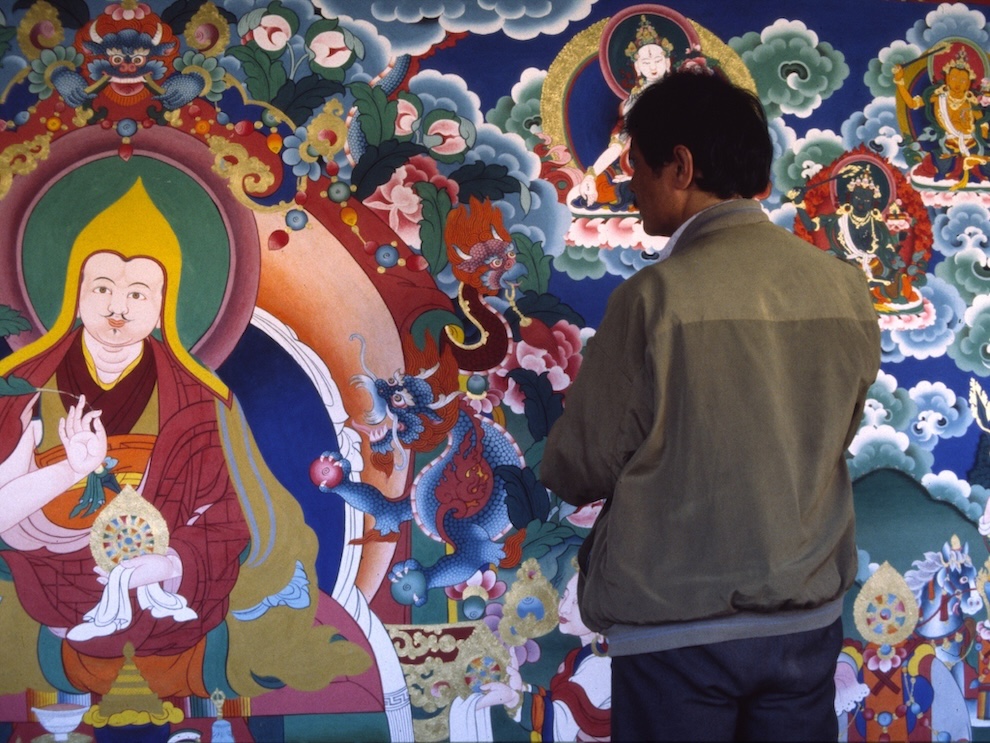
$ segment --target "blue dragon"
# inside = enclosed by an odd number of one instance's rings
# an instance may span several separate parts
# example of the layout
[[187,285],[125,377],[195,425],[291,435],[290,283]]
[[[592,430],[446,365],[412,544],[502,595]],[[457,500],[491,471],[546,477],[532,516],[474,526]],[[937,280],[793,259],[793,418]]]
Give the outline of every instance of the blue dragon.
[[[436,399],[426,379],[435,369],[415,375],[397,373],[389,381],[374,376],[364,367],[367,375],[359,375],[351,381],[365,388],[375,401],[364,420],[375,427],[376,434],[371,440],[372,450],[400,449],[416,440],[424,429],[418,416],[433,417],[438,409],[459,400],[456,420],[448,432],[446,448],[416,476],[409,497],[399,501],[388,500],[374,485],[349,482],[350,466],[337,452],[325,452],[324,457],[337,461],[344,470],[344,480],[337,485],[320,489],[337,494],[353,507],[375,517],[375,529],[384,537],[397,531],[403,522],[413,519],[425,535],[452,548],[432,565],[425,567],[414,557],[394,564],[388,574],[393,597],[400,604],[422,606],[430,589],[456,585],[492,563],[497,564],[505,555],[499,540],[512,528],[506,504],[506,484],[496,471],[502,465],[524,466],[524,458],[513,438],[495,421],[476,415],[457,393]],[[364,366],[364,342],[362,338],[362,362]]]

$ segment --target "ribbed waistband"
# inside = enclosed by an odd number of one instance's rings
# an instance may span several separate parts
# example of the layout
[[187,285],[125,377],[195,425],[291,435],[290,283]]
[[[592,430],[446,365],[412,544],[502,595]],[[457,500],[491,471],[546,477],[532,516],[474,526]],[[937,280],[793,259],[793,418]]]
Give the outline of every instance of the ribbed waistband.
[[769,613],[741,612],[724,617],[656,625],[613,625],[605,634],[608,641],[608,652],[610,656],[617,656],[656,652],[699,645],[708,645],[721,642],[796,633],[818,629],[828,626],[841,616],[843,607],[843,596],[810,610],[788,610]]

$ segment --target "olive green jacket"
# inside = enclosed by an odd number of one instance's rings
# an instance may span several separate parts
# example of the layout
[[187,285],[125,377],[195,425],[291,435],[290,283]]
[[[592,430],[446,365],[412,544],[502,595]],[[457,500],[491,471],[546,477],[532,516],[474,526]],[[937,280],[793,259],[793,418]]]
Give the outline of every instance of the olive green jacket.
[[637,273],[614,291],[599,329],[588,344],[578,378],[566,394],[566,410],[550,433],[540,471],[541,480],[565,501],[577,505],[610,498],[594,529],[579,588],[581,614],[587,626],[601,632],[613,625],[651,625],[726,617],[742,612],[783,612],[817,608],[842,596],[857,574],[852,491],[844,454],[860,422],[867,389],[877,378],[880,350],[879,327],[863,272],[772,224],[755,201],[739,199],[721,203],[696,215],[678,238],[668,258]]

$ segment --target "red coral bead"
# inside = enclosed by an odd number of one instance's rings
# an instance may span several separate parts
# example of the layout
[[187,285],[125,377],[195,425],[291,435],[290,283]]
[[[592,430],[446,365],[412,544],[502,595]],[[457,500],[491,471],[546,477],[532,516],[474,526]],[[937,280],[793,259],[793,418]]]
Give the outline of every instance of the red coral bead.
[[339,462],[328,457],[321,457],[313,461],[310,468],[310,476],[311,480],[315,485],[324,487],[328,489],[332,489],[339,485],[343,480],[343,468]]
[[268,249],[274,251],[279,250],[285,247],[289,241],[289,234],[284,230],[279,229],[271,233],[268,240]]

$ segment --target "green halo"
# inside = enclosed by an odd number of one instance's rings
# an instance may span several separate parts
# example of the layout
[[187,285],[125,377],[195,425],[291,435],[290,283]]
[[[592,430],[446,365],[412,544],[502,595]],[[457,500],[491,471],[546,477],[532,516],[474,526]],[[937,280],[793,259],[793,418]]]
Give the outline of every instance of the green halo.
[[216,318],[223,300],[230,268],[230,242],[221,215],[211,197],[195,180],[173,166],[152,158],[136,156],[127,161],[114,157],[100,159],[76,168],[51,186],[36,204],[27,222],[23,242],[22,270],[28,295],[38,318],[49,329],[59,315],[68,260],[74,239],[94,217],[119,199],[140,176],[150,197],[174,230],[182,250],[182,266],[177,321],[179,335],[183,345],[189,350],[202,338]]

